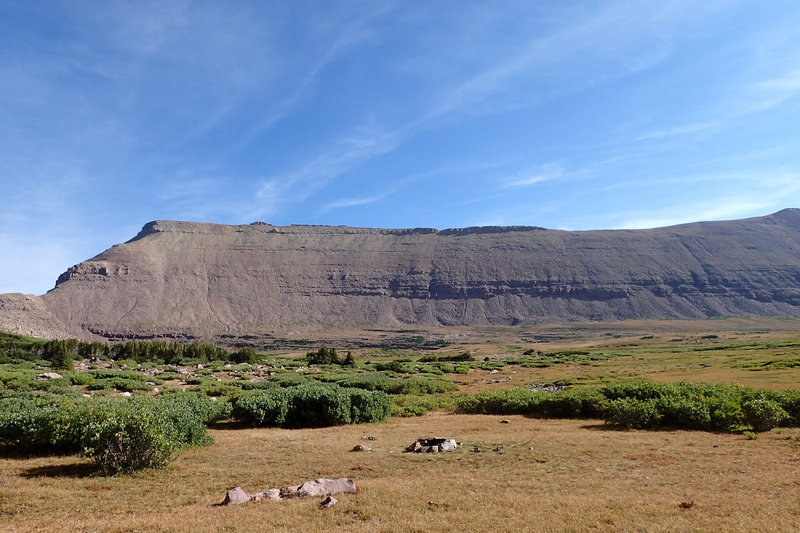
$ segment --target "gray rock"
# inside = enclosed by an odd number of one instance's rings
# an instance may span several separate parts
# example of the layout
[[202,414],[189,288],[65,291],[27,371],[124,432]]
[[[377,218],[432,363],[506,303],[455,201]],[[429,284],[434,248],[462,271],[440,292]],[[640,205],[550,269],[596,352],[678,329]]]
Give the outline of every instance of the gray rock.
[[296,485],[279,489],[279,494],[282,499],[298,496],[298,492],[301,486],[302,485]]
[[320,503],[320,507],[323,508],[329,508],[336,504],[338,501],[337,499],[331,496],[328,496],[327,498]]
[[252,501],[259,502],[265,500],[271,500],[276,501],[282,499],[280,489],[275,488],[260,492],[252,496]]
[[336,480],[323,478],[305,482],[301,485],[297,491],[297,495],[301,497],[310,496],[327,496],[332,494],[347,493],[356,493],[357,489],[353,480],[348,478],[341,478]]
[[62,378],[63,376],[57,373],[53,372],[49,372],[47,373],[43,373],[39,375],[38,375],[36,379],[42,381]]
[[231,505],[236,505],[244,503],[251,501],[250,496],[240,487],[235,487],[235,488],[228,490],[225,497],[223,501],[220,505],[226,506]]

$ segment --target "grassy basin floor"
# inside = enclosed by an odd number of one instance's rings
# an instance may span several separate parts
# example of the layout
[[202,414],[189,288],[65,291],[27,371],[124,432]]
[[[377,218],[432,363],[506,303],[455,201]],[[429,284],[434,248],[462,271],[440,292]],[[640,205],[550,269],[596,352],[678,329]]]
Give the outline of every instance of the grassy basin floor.
[[[96,477],[82,457],[0,458],[0,531],[296,531],[301,530],[360,531],[773,531],[800,531],[800,429],[779,429],[750,440],[741,435],[683,431],[613,431],[592,420],[552,420],[512,417],[434,414],[418,418],[394,419],[381,424],[303,430],[214,428],[215,445],[187,450],[167,469],[114,478]],[[319,477],[354,477],[361,491],[356,495],[342,495],[337,506],[323,511],[317,507],[318,498],[217,507],[227,489],[237,485],[251,493]],[[439,454],[407,454],[402,449],[419,436],[451,436],[464,444],[457,451]],[[355,444],[372,445],[372,452],[349,452]],[[361,440],[366,434],[376,437],[374,441]]]

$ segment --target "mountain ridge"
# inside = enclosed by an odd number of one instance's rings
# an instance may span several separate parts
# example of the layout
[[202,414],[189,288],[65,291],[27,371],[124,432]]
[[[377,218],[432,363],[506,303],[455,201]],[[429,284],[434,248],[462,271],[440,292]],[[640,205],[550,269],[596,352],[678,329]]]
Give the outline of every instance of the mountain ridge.
[[42,296],[0,295],[0,328],[30,334],[44,330],[82,337],[139,338],[166,336],[263,335],[287,326],[327,327],[414,326],[434,327],[531,324],[547,322],[657,318],[699,318],[740,314],[765,316],[800,315],[800,209],[786,209],[770,215],[730,221],[699,222],[653,229],[565,231],[530,226],[392,229],[302,225],[276,226],[260,222],[242,226],[161,220],[148,222],[136,236],[68,269],[58,279],[55,287]]

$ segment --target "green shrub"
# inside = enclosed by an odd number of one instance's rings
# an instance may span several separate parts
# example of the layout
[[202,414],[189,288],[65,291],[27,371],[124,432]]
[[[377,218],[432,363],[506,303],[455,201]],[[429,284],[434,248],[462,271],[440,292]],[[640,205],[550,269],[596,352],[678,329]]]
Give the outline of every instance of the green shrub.
[[232,362],[239,363],[256,363],[258,360],[257,352],[251,347],[244,347],[230,354],[230,358]]
[[114,389],[125,392],[148,391],[152,391],[153,387],[144,382],[139,380],[118,377],[114,378],[95,379],[88,385],[88,389],[93,390],[103,390]]
[[161,399],[158,407],[168,419],[175,429],[179,443],[192,446],[208,444],[213,440],[206,430],[206,425],[212,422],[229,418],[231,414],[231,403],[223,401],[215,401],[207,397],[182,391]]
[[623,399],[621,398],[629,399],[646,400],[658,398],[662,395],[663,386],[644,381],[629,382],[605,385],[600,389],[603,395],[610,400]]
[[91,384],[94,378],[91,374],[84,372],[66,372],[62,374],[65,378],[69,380],[72,385],[85,386]]
[[754,431],[766,431],[778,427],[791,417],[777,402],[767,399],[755,399],[745,402],[742,406],[746,423],[752,427]]
[[458,412],[493,414],[520,414],[555,417],[602,417],[610,425],[633,428],[669,427],[715,431],[737,431],[748,425],[760,431],[796,422],[800,407],[800,392],[794,391],[779,392],[756,390],[736,385],[718,385],[683,383],[663,384],[643,382],[629,382],[609,385],[562,390],[554,393],[515,389],[504,391],[478,393],[461,397],[455,401]]
[[242,389],[239,382],[225,381],[204,381],[195,390],[198,392],[207,396],[216,397],[235,397],[242,393]]
[[122,378],[132,380],[136,380],[144,382],[149,380],[150,378],[138,372],[126,370],[117,370],[104,369],[100,370],[92,370],[87,373],[95,379],[118,378]]
[[33,453],[73,452],[80,451],[92,458],[104,474],[114,474],[152,467],[162,466],[168,462],[172,453],[188,445],[206,444],[211,440],[205,427],[208,422],[230,416],[230,406],[225,402],[214,402],[209,399],[185,393],[172,394],[165,398],[116,399],[72,399],[39,393],[19,393],[15,396],[0,398],[0,444]]
[[349,397],[342,388],[334,385],[302,385],[291,389],[289,407],[286,419],[286,425],[290,427],[324,427],[351,423]]
[[8,389],[16,391],[22,391],[31,390],[34,384],[33,374],[22,372],[0,372],[0,385]]
[[656,402],[652,399],[643,400],[635,398],[622,398],[608,401],[605,412],[605,421],[610,425],[631,429],[645,429],[657,427],[661,420],[661,415],[658,409]]
[[390,414],[392,410],[392,403],[387,394],[381,393],[377,393],[361,389],[349,389],[344,393],[349,395],[350,407],[350,423],[368,423],[381,421],[387,418]]
[[286,371],[288,372],[280,372],[270,377],[270,381],[276,383],[282,387],[292,387],[307,383],[308,383],[312,380],[300,372]]
[[523,389],[510,389],[501,391],[487,391],[456,398],[455,403],[456,411],[461,413],[470,414],[538,414],[539,405],[543,398],[545,393]]
[[564,390],[553,393],[545,393],[540,396],[536,408],[536,414],[547,417],[560,418],[573,418],[599,416],[605,411],[607,400],[597,389],[587,388]]
[[395,395],[391,397],[392,405],[391,415],[395,416],[406,417],[417,416],[421,416],[431,411],[436,410],[452,408],[455,403],[455,398],[436,395]]
[[0,444],[17,448],[29,452],[73,452],[80,450],[80,436],[85,424],[83,414],[75,402],[66,398],[50,395],[41,395],[25,394],[0,399]]
[[234,401],[232,415],[238,420],[257,426],[306,427],[319,427],[346,424],[378,421],[388,417],[392,404],[384,392],[345,388],[330,384],[307,384],[285,389],[251,391],[243,394]]
[[280,387],[277,383],[269,381],[248,381],[240,383],[241,389],[246,391],[253,390],[272,390]]
[[418,360],[420,363],[435,362],[468,362],[475,361],[475,357],[467,352],[463,352],[456,355],[426,356],[422,357]]
[[443,393],[457,390],[457,387],[450,381],[436,376],[414,375],[405,378],[401,380],[394,381],[391,390],[383,391],[392,394],[432,394]]
[[134,472],[142,469],[164,467],[170,460],[173,453],[179,449],[181,443],[177,429],[168,415],[164,412],[131,402],[129,405],[118,404],[97,405],[90,416],[81,441],[85,456],[90,456],[104,474],[109,475]]
[[780,392],[775,399],[791,418],[791,423],[794,425],[800,425],[800,389]]
[[453,383],[445,379],[430,375],[418,375],[410,376],[400,379],[393,379],[387,374],[383,372],[374,372],[370,373],[359,374],[342,377],[335,382],[342,387],[362,388],[361,389],[382,391],[388,394],[429,394],[449,392],[458,389]]
[[708,402],[704,398],[696,396],[672,395],[663,396],[655,400],[658,410],[663,416],[661,423],[665,426],[680,428],[695,429],[709,429],[712,417]]
[[68,380],[51,380],[47,381],[37,382],[36,390],[46,392],[53,395],[76,398],[82,395],[81,391],[70,386]]
[[274,388],[270,390],[255,391],[243,394],[236,399],[233,404],[232,414],[233,418],[251,425],[260,427],[283,426],[288,412],[288,394],[286,389]]
[[344,387],[359,388],[373,391],[380,390],[389,393],[396,387],[395,382],[386,374],[382,372],[366,373],[346,376],[337,380],[337,384]]
[[376,363],[375,368],[378,371],[385,371],[399,373],[407,373],[408,371],[402,361],[396,360],[392,360],[391,362],[383,363]]

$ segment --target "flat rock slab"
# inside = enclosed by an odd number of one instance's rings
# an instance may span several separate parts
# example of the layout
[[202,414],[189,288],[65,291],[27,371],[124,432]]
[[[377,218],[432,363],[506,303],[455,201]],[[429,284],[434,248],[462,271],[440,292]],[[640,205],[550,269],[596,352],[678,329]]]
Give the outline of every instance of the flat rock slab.
[[259,502],[265,500],[272,500],[276,501],[282,499],[280,489],[274,488],[253,495],[251,499],[255,502]]
[[353,480],[348,478],[341,478],[336,480],[323,478],[303,483],[297,491],[297,495],[301,497],[308,496],[327,496],[332,494],[347,493],[356,493],[357,489]]

